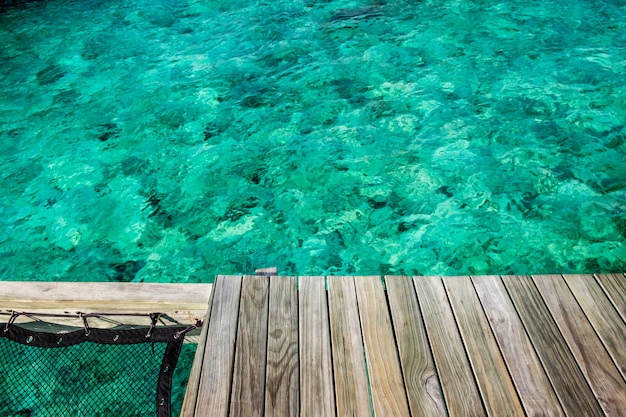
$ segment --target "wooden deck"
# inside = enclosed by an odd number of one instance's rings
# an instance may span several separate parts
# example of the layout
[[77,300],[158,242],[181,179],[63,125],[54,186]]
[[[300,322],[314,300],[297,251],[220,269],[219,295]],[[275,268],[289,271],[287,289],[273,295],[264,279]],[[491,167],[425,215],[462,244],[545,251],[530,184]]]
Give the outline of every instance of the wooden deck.
[[442,277],[367,277],[337,277],[219,276],[216,280],[206,320],[181,416],[185,417],[318,416],[322,417],[345,416],[503,416],[626,416],[626,277],[621,274],[577,275]]

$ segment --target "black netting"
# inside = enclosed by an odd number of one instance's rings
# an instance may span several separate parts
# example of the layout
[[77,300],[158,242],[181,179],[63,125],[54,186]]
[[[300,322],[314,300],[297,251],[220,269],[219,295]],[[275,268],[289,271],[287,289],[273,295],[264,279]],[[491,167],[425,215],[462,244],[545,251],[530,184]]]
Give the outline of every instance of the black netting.
[[50,416],[59,417],[110,417],[171,417],[172,376],[182,347],[184,327],[151,328],[147,326],[130,329],[89,329],[89,335],[84,328],[62,333],[35,332],[15,324],[8,326],[0,323],[0,417]]

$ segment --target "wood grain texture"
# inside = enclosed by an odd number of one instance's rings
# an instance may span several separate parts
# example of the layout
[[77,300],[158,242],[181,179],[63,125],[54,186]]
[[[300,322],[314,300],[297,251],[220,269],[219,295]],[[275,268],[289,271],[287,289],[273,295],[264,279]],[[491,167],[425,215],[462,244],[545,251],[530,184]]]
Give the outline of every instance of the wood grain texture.
[[255,269],[255,274],[257,275],[272,276],[276,276],[277,274],[277,267],[266,267],[268,268],[263,268]]
[[329,313],[331,334],[331,345],[332,351],[337,413],[338,417],[371,417],[372,413],[364,357],[364,349],[353,277],[336,276],[328,278]]
[[440,383],[435,371],[431,352],[411,277],[401,276],[386,276],[385,280],[394,329],[411,415],[416,416],[446,416]]
[[181,409],[180,417],[193,417],[195,411],[198,394],[201,375],[207,339],[208,329],[210,320],[211,308],[214,296],[214,292],[212,291],[208,302],[207,309],[204,319],[200,336],[186,388],[185,395]]
[[301,417],[335,417],[335,402],[332,369],[328,308],[324,277],[316,277],[304,276],[299,278],[299,317],[300,381]]
[[440,277],[414,277],[413,280],[432,351],[436,367],[442,387],[445,401],[450,417],[474,417],[487,415],[483,407],[476,383],[467,358],[443,284]]
[[300,413],[300,403],[299,392],[300,382],[298,352],[298,297],[295,277],[287,277],[271,276],[270,281],[267,358],[265,401],[265,417],[297,417]]
[[229,413],[231,417],[247,416],[252,417],[262,417],[264,413],[267,341],[268,308],[269,292],[269,276],[252,276],[248,275],[243,278],[241,299],[239,309],[233,378],[230,409]]
[[237,329],[237,321],[241,290],[242,276],[217,276],[215,284],[215,295],[213,301],[200,381],[200,385],[195,416],[224,417],[228,416],[232,379],[232,372],[234,360],[234,352]]
[[502,279],[514,305],[527,332],[567,416],[572,417],[579,417],[583,409],[586,417],[599,417],[603,414],[594,396],[551,315],[538,290],[529,276],[503,276]]
[[626,384],[602,344],[596,333],[565,282],[560,275],[541,275],[532,277],[539,290],[579,366],[586,378],[599,403],[606,415],[620,417],[626,417]]
[[488,415],[494,417],[500,416],[523,417],[524,413],[512,381],[509,376],[505,363],[500,353],[481,305],[470,278],[458,276],[460,277],[444,277],[443,280],[458,327]]
[[378,416],[406,416],[410,415],[394,338],[389,311],[381,280],[379,276],[360,276],[355,278],[355,284],[364,343],[374,414]]
[[564,417],[563,411],[549,381],[501,280],[499,276],[474,276],[472,280],[494,335],[511,376],[527,416],[532,417]]
[[600,339],[622,375],[626,379],[626,325],[605,294],[594,278],[589,275],[564,275],[565,281],[577,300],[588,319],[597,333]]
[[81,312],[110,313],[140,313],[163,312],[182,322],[192,324],[204,315],[213,284],[164,284],[142,283],[109,283],[71,282],[28,282],[10,281],[0,283],[0,311],[12,310],[56,314]]
[[625,323],[626,321],[626,276],[623,274],[597,274],[595,277],[597,281],[604,291],[605,295],[610,299],[614,307],[618,312]]

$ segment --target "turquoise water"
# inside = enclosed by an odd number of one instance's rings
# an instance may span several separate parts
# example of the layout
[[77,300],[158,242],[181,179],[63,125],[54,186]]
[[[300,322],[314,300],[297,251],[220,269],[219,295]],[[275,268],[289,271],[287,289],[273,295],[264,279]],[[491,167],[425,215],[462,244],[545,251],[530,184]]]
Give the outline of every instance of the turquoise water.
[[[157,385],[159,370],[166,347],[165,343],[120,345],[114,346],[85,343],[59,349],[42,348],[22,345],[8,339],[0,338],[0,417],[155,417],[157,413]],[[191,344],[185,344],[182,349],[180,360],[184,366],[177,366],[173,375],[172,416],[179,416],[194,351]]]
[[50,0],[3,8],[0,15],[0,280],[208,281],[217,273],[250,273],[257,267],[276,266],[282,274],[458,274],[626,271],[626,2],[620,0],[516,1],[333,1]]

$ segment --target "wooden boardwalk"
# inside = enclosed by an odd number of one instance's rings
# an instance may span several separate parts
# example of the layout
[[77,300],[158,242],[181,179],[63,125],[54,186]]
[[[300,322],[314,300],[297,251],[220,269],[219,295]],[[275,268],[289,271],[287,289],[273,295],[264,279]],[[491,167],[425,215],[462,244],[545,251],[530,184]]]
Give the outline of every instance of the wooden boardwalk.
[[577,275],[442,277],[343,277],[218,276],[215,285],[183,408],[182,417],[317,416],[321,417],[466,416],[560,416],[575,417],[626,416],[626,277],[621,274]]

